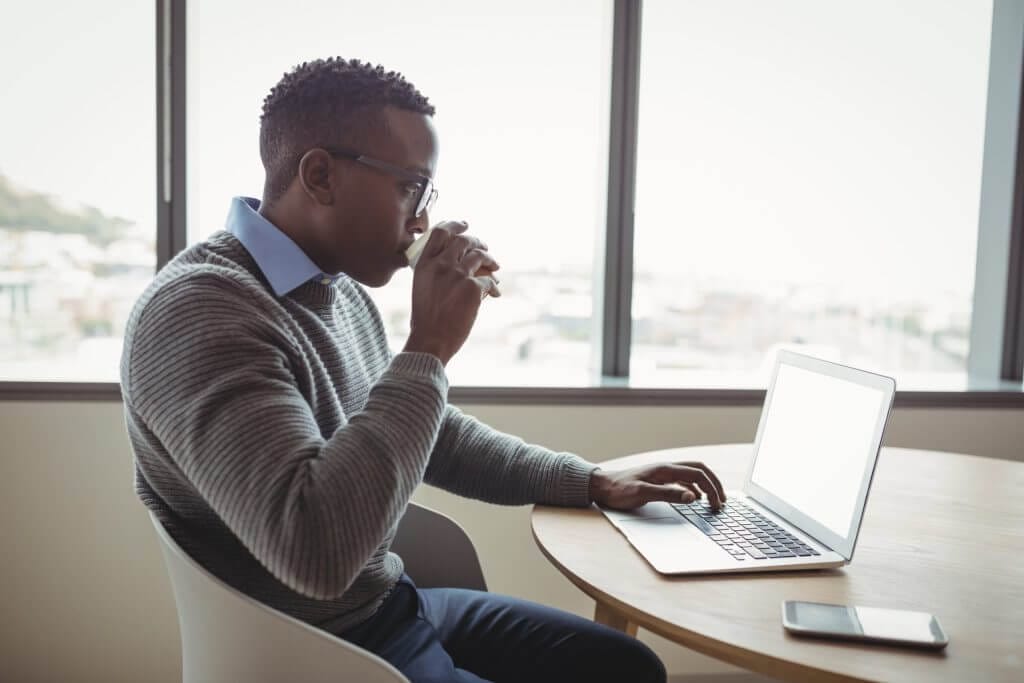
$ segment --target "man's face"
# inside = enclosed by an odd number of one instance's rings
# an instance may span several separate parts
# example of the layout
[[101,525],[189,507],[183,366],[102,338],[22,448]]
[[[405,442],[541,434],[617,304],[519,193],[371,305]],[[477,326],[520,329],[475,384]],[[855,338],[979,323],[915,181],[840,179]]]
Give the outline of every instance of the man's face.
[[[420,193],[416,183],[383,170],[343,157],[331,157],[330,205],[316,207],[314,222],[323,256],[318,262],[323,267],[331,266],[367,286],[378,287],[386,284],[397,271],[407,265],[404,252],[419,233],[427,230],[429,218],[426,211],[415,217],[416,204]],[[437,136],[429,116],[387,106],[382,111],[383,125],[375,125],[359,145],[352,145],[352,151],[430,178],[434,176],[437,159]]]

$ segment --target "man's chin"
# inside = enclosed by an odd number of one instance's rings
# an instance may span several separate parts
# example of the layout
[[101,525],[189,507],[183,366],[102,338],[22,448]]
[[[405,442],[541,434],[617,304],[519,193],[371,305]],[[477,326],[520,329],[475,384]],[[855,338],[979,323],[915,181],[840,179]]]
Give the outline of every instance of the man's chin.
[[378,288],[387,285],[392,279],[395,274],[396,270],[392,270],[382,273],[372,273],[362,274],[358,277],[352,278],[363,285],[372,288]]

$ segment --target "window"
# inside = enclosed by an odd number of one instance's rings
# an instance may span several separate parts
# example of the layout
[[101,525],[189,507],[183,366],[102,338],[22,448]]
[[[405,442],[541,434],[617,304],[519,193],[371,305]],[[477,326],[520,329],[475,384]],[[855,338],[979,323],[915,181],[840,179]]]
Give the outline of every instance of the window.
[[894,373],[904,388],[965,372],[974,281],[992,12],[991,2],[935,3],[930,1],[825,3],[809,0],[740,0],[689,2],[649,0],[643,5],[635,223],[635,259],[631,380],[633,384],[689,386],[711,381],[729,385],[768,372],[775,350],[783,346],[833,360]]
[[[16,22],[0,23],[0,74],[5,104],[0,135],[0,386],[3,398],[115,398],[124,325],[132,306],[159,266],[187,246],[222,228],[232,196],[263,194],[257,134],[262,100],[281,75],[303,60],[334,55],[364,59],[400,71],[433,102],[442,145],[436,182],[441,194],[430,220],[466,219],[501,262],[502,299],[485,301],[471,337],[447,369],[453,384],[475,399],[521,400],[531,392],[493,392],[489,387],[535,387],[548,400],[689,400],[692,395],[656,389],[763,389],[777,348],[787,348],[894,375],[902,391],[936,392],[935,405],[959,404],[961,392],[1019,392],[1024,355],[1024,227],[1019,170],[1024,7],[1005,1],[824,3],[813,0],[526,0],[514,3],[311,0],[283,13],[239,0],[208,2],[99,0],[19,9]],[[401,349],[408,332],[412,273],[406,269],[385,288],[368,290],[381,310],[392,348]],[[725,391],[705,396],[750,397],[753,393]]]
[[[501,287],[507,297],[485,301],[471,338],[447,368],[453,383],[465,385],[588,385],[594,373],[595,322],[593,280],[605,219],[612,3],[581,0],[554,4],[540,0],[494,5],[466,0],[432,4],[328,2],[302,4],[285,13],[242,2],[190,3],[189,8],[189,242],[221,229],[232,195],[261,196],[263,175],[258,152],[258,120],[264,96],[286,70],[306,59],[336,55],[360,58],[402,72],[437,108],[435,119],[441,142],[437,183],[441,195],[430,220],[465,219],[502,264]],[[393,349],[400,349],[409,330],[411,272],[406,270],[385,287],[370,291],[382,311]]]
[[0,128],[0,314],[0,381],[116,381],[125,322],[132,305],[155,272],[155,192],[154,5],[123,0],[62,4],[57,12],[51,4],[20,3],[16,20],[0,22],[0,81],[3,85],[3,124]]

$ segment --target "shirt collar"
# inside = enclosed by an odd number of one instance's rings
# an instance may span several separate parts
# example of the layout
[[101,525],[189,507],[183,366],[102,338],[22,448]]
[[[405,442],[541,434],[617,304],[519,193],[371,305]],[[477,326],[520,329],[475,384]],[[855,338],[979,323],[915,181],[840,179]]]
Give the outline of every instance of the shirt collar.
[[233,198],[225,229],[237,238],[252,256],[270,284],[276,295],[280,297],[311,280],[325,286],[332,286],[340,279],[341,274],[332,275],[323,273],[291,238],[259,213],[260,201],[254,198],[241,196]]

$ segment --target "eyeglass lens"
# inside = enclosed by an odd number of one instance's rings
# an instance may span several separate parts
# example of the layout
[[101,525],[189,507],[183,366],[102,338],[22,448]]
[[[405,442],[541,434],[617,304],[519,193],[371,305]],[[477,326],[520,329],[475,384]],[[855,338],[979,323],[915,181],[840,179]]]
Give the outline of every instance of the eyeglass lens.
[[434,189],[432,183],[428,182],[424,184],[421,196],[414,216],[419,217],[424,211],[428,211],[432,207],[436,200],[438,193],[436,189]]

